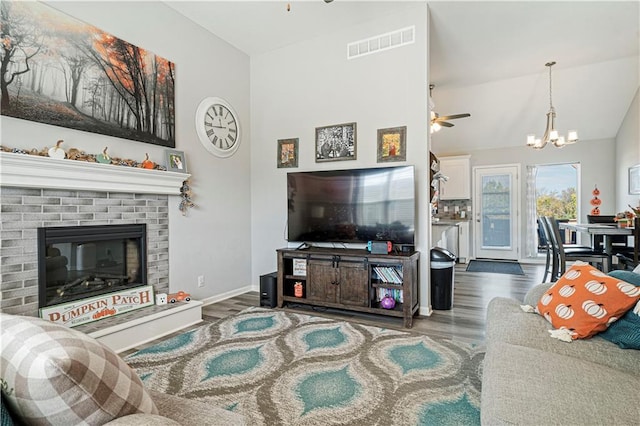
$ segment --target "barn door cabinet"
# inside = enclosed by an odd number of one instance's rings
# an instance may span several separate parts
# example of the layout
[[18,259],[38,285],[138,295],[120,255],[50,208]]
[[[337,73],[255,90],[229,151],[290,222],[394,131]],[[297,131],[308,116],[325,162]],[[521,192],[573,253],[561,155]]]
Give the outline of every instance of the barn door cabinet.
[[[388,255],[373,255],[364,250],[346,249],[310,248],[306,249],[277,249],[278,263],[277,306],[282,307],[288,303],[304,304],[350,310],[404,318],[404,327],[411,327],[413,316],[419,308],[418,297],[418,252]],[[395,306],[391,309],[384,309],[379,302],[386,296],[394,298]]]

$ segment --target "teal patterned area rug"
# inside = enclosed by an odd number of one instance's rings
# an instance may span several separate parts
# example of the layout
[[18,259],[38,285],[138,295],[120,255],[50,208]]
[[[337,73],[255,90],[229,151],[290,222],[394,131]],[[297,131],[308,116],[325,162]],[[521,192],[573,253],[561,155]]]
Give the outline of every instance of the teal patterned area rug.
[[399,331],[277,310],[250,308],[240,313],[180,335],[134,353],[125,358],[149,388],[167,393],[207,402],[244,415],[248,425],[316,425],[339,424],[366,425],[467,425],[481,424],[479,410],[483,349],[441,338],[429,337],[409,331]]

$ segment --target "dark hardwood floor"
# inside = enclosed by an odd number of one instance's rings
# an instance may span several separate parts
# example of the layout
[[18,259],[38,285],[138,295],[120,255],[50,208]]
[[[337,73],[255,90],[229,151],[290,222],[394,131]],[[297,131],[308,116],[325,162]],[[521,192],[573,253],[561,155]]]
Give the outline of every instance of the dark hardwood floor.
[[[545,265],[535,264],[521,264],[525,275],[513,275],[489,273],[466,272],[466,264],[459,264],[455,266],[453,308],[449,310],[434,310],[431,316],[418,316],[414,318],[412,331],[423,333],[433,336],[441,336],[471,343],[480,344],[484,343],[486,308],[490,300],[495,297],[509,297],[522,300],[528,289],[541,282]],[[403,330],[402,319],[377,315],[372,315],[340,310],[309,307],[305,305],[285,307],[288,311],[324,316],[339,320],[347,320],[376,326]],[[203,307],[203,320],[207,323],[235,314],[250,306],[259,306],[259,292],[249,292],[220,302]],[[125,352],[123,356],[157,343],[155,341]],[[200,323],[191,329],[204,325]],[[189,330],[185,329],[175,334]]]

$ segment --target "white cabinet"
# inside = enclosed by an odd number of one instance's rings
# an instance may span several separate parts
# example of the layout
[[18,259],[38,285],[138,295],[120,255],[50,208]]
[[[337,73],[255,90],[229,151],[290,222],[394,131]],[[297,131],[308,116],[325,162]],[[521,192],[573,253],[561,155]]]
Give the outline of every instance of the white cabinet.
[[443,157],[439,158],[440,162],[440,172],[449,179],[445,182],[441,182],[440,187],[440,200],[471,199],[470,158],[469,154],[461,156]]
[[470,256],[470,232],[469,221],[466,221],[457,223],[458,233],[458,261],[461,263],[468,263]]

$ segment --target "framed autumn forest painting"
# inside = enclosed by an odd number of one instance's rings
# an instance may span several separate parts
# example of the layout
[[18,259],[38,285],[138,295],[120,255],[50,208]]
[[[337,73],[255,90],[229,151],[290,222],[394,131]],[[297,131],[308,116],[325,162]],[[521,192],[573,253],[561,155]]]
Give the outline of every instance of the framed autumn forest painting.
[[1,5],[2,46],[0,50],[2,70],[0,77],[1,95],[1,115],[175,148],[174,90],[175,72],[173,63],[146,50],[66,15],[41,2],[3,1]]

